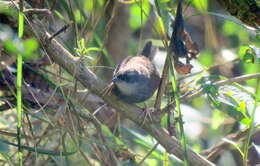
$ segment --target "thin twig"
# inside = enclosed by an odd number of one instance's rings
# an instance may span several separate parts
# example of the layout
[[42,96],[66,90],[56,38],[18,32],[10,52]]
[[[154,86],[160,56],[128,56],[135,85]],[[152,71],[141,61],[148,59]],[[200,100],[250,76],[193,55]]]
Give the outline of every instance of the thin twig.
[[154,108],[156,109],[154,110],[159,110],[161,105],[162,98],[166,87],[166,82],[168,77],[169,65],[169,61],[168,61],[170,54],[168,53],[165,64],[163,70],[161,81],[159,86],[156,98]]
[[[50,41],[46,40],[51,36],[45,29],[43,23],[38,20],[35,17],[33,22],[26,19],[27,23],[26,27],[28,31],[31,31],[31,34],[35,34],[36,37],[46,45],[41,46],[44,47],[45,51],[49,54],[53,61],[59,65],[72,75],[74,75],[77,80],[92,93],[93,93],[104,99],[104,101],[113,107],[118,112],[124,116],[135,122],[136,124],[141,125],[142,121],[139,117],[144,112],[139,108],[134,105],[130,105],[121,101],[113,94],[109,96],[102,96],[101,91],[105,86],[104,82],[103,82],[90,70],[82,62],[78,62],[76,58],[67,51],[58,41],[54,39]],[[166,149],[168,153],[173,154],[179,158],[183,160],[183,155],[181,145],[179,141],[174,137],[170,137],[166,131],[159,125],[149,123],[145,123],[143,126],[139,126],[152,136]],[[188,153],[188,158],[191,163],[195,166],[213,166],[214,164],[210,162],[198,154],[188,147],[187,149]]]
[[141,165],[151,154],[158,146],[160,144],[157,142],[152,148],[143,158],[138,164],[139,165]]
[[71,21],[65,25],[59,30],[50,36],[48,39],[50,41],[55,37],[66,30],[73,22]]
[[24,10],[24,13],[27,14],[31,15],[34,14],[38,14],[51,15],[51,11],[49,9],[45,9],[31,8],[32,9],[28,9]]
[[[231,144],[227,142],[222,139],[222,141],[221,141],[213,146],[213,147],[210,148],[202,151],[201,154],[206,155],[207,155],[207,159],[211,161],[213,160],[220,155],[223,150],[228,148]],[[238,141],[242,139],[245,139],[245,137],[247,134],[249,130],[250,129],[246,129],[246,130],[235,133],[233,133],[225,137],[226,139],[231,140],[235,142],[236,141]]]

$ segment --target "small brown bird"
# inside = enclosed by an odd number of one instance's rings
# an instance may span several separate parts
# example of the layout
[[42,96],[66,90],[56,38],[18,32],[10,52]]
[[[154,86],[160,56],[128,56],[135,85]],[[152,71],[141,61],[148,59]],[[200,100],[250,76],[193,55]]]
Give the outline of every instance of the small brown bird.
[[160,81],[160,77],[158,72],[155,66],[150,59],[151,55],[152,42],[150,41],[146,43],[146,44],[140,56],[129,56],[122,60],[120,64],[116,68],[113,75],[112,81],[107,87],[106,92],[112,89],[115,94],[122,100],[128,103],[137,103],[142,102],[150,98],[158,87]]

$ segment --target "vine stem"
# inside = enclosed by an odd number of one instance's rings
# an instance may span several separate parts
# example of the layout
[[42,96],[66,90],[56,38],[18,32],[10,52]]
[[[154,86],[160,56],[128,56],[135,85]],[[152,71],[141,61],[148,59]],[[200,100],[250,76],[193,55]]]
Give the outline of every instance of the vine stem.
[[176,106],[175,108],[177,112],[178,116],[178,123],[180,132],[181,142],[184,158],[183,157],[184,165],[185,166],[189,166],[188,154],[187,152],[186,139],[184,131],[182,115],[180,107],[180,97],[177,86],[177,82],[176,80],[172,62],[173,62],[173,58],[171,57],[170,56],[171,61],[170,62],[170,67],[169,74],[172,84],[172,88],[174,92],[174,97]]
[[256,93],[255,100],[252,112],[251,113],[251,122],[249,127],[249,131],[247,136],[246,141],[244,145],[244,149],[243,164],[245,166],[247,165],[248,149],[249,151],[250,140],[252,136],[254,129],[254,122],[256,109],[259,101],[260,93],[260,80],[258,77],[257,82]]
[[[17,58],[17,136],[18,150],[18,154],[19,166],[23,166],[23,156],[21,144],[21,137],[22,119],[22,111],[23,113],[22,106],[22,66],[23,58],[21,53],[18,53]],[[19,5],[18,24],[18,37],[21,38],[22,38],[24,30],[24,23],[23,4],[23,0],[21,0],[19,1]]]

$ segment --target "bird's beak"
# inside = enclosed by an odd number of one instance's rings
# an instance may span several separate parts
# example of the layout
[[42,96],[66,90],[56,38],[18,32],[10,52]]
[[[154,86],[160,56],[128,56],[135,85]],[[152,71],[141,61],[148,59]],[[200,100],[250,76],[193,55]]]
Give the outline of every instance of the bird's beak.
[[113,79],[112,77],[112,82],[114,82],[114,83],[119,81],[120,80],[116,77],[114,77]]
[[111,94],[111,92],[115,85],[114,82],[112,82],[104,88],[101,93],[102,93],[102,96],[109,95]]

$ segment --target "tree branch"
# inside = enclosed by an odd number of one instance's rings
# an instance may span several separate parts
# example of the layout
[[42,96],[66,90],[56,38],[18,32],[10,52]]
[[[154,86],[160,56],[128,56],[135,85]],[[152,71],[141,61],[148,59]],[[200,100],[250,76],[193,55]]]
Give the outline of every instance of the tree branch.
[[[130,105],[121,101],[115,96],[112,93],[111,96],[102,96],[101,92],[105,86],[105,84],[90,70],[84,65],[84,63],[77,58],[71,55],[58,41],[54,39],[50,41],[48,39],[51,35],[46,31],[42,22],[36,19],[32,20],[26,19],[26,28],[30,33],[35,35],[42,45],[42,48],[47,52],[49,56],[52,60],[63,68],[69,73],[75,77],[85,87],[92,93],[96,94],[100,97],[107,103],[114,108],[121,114],[131,120],[137,124],[156,139],[167,151],[168,153],[173,154],[179,158],[183,160],[183,154],[180,142],[174,137],[170,137],[166,131],[161,127],[159,123],[149,123],[147,122],[143,124],[143,110],[134,105]],[[210,166],[214,165],[209,161],[195,152],[191,148],[187,148],[188,156],[190,163],[195,166]],[[0,5],[6,4],[10,7],[14,7],[12,2],[7,3],[0,0]]]

